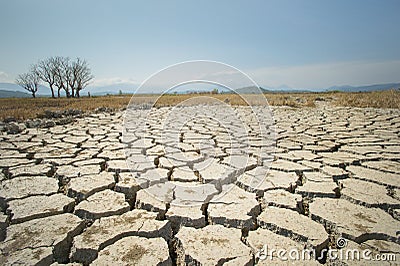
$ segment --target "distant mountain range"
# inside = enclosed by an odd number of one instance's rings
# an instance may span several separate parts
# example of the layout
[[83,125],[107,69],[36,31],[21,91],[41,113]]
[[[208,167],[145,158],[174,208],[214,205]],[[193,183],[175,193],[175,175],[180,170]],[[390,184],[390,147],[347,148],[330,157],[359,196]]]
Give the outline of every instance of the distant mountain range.
[[[291,88],[285,85],[276,88],[272,88],[266,87],[265,88],[261,87],[259,88],[264,92],[268,93],[299,92],[324,92],[331,91],[354,92],[360,92],[379,91],[393,89],[400,89],[400,83],[387,83],[385,84],[379,84],[360,86],[352,86],[348,85],[338,86],[333,86],[328,88],[314,89],[305,89]],[[235,91],[242,93],[258,93],[258,90],[254,87],[247,87],[245,88],[238,89]]]
[[[93,96],[97,96],[111,94],[117,94],[121,91],[123,93],[134,93],[136,89],[134,85],[126,83],[121,83],[117,84],[104,86],[89,87],[82,91],[81,94],[83,96],[87,96],[88,91]],[[20,86],[16,84],[12,83],[0,83],[0,98],[23,97],[21,93],[26,94],[31,98],[31,94]],[[37,94],[38,97],[43,96],[50,96],[51,94],[50,90],[47,86],[40,85]],[[62,90],[61,94],[64,96],[65,94]],[[16,95],[14,96],[8,96],[10,95]]]
[[[400,83],[388,83],[386,84],[379,84],[360,86],[351,86],[347,85],[341,86],[333,86],[328,88],[316,89],[301,89],[291,88],[285,85],[283,85],[277,88],[260,88],[262,92],[278,93],[281,92],[314,92],[333,91],[356,92],[378,91],[392,89],[400,89]],[[129,83],[119,83],[121,84],[116,84],[104,86],[90,86],[81,92],[81,96],[86,96],[89,91],[92,96],[101,95],[125,93],[134,93],[137,86]],[[31,94],[18,85],[13,83],[0,83],[0,98],[6,98],[15,97],[20,98],[27,97],[31,97]],[[236,92],[241,93],[258,93],[259,89],[255,87],[246,87],[244,88],[236,89]],[[41,85],[37,93],[37,97],[44,96],[50,96],[50,89]]]
[[312,92],[317,90],[315,90],[310,89],[310,90],[301,89],[283,88],[278,89],[276,88],[268,88],[268,89],[261,87],[243,87],[245,88],[241,88],[234,90],[238,93],[245,94],[255,94],[260,93],[260,91],[264,93],[277,93],[304,92]]
[[33,96],[30,94],[18,91],[0,90],[0,98],[28,98]]
[[99,95],[116,94],[120,93],[120,91],[123,93],[128,93],[133,94],[136,90],[138,86],[131,83],[117,83],[119,84],[115,84],[103,86],[90,86],[84,90],[83,89],[83,93],[80,95],[85,95],[85,97],[89,91],[91,95]]
[[[0,90],[7,91],[19,92],[28,93],[29,95],[31,94],[20,86],[16,84],[12,83],[0,83]],[[37,95],[51,95],[50,90],[48,87],[41,85],[40,85],[38,89]]]
[[361,86],[357,86],[357,87],[345,85],[343,86],[334,86],[327,89],[327,91],[336,91],[355,92],[359,92],[374,91],[378,91],[392,89],[400,89],[400,83],[390,83],[386,84],[380,84]]

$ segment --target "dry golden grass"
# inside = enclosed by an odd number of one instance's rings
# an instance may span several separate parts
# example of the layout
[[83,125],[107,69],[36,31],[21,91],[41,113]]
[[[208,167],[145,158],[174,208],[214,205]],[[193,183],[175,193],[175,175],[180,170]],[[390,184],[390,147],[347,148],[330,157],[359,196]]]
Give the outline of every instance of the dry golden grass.
[[[122,95],[118,96],[86,97],[69,99],[65,98],[54,99],[48,98],[7,98],[0,99],[0,120],[9,117],[13,117],[20,120],[31,118],[35,118],[46,110],[56,111],[60,111],[68,109],[78,109],[86,112],[90,112],[100,107],[105,107],[115,109],[120,109],[126,107],[132,99],[133,103],[141,104],[154,102],[156,98],[151,95],[136,95],[132,98],[132,95]],[[316,102],[321,100],[330,104],[338,106],[364,107],[387,108],[400,108],[400,90],[388,90],[390,91],[354,93],[335,92],[315,93],[269,93],[265,94],[269,105],[276,106],[284,105],[294,107],[314,107]],[[235,94],[192,94],[190,95],[164,95],[156,101],[156,106],[172,106],[194,97],[203,96],[202,99],[198,98],[192,103],[201,103],[207,100],[207,97],[212,97],[224,102],[228,102],[232,105],[245,105],[244,99]],[[260,100],[260,95],[247,95],[246,98],[253,104]]]
[[21,119],[36,118],[38,114],[42,114],[45,110],[58,111],[69,109],[78,109],[84,111],[92,111],[99,107],[118,108],[125,106],[129,103],[130,97],[122,96],[124,97],[114,96],[106,96],[104,97],[95,97],[87,98],[89,97],[75,98],[58,98],[54,99],[50,98],[7,98],[0,99],[0,118],[3,119],[7,117],[13,117],[17,119]]
[[[194,104],[207,103],[209,97],[214,98],[222,102],[228,103],[231,105],[242,105],[255,104],[253,105],[265,104],[265,98],[267,99],[269,105],[278,106],[284,105],[294,107],[315,107],[315,98],[318,97],[318,94],[312,93],[287,93],[283,94],[277,93],[270,93],[268,94],[264,94],[265,97],[255,94],[247,94],[244,98],[240,95],[236,94],[199,94],[177,95],[164,95],[159,98],[156,102],[155,106],[173,106],[186,101],[188,105],[189,104]],[[193,101],[188,101],[195,97],[197,98]],[[135,96],[133,99],[136,97],[140,98],[142,96]]]
[[394,90],[380,91],[369,92],[347,93],[330,93],[333,98],[333,104],[337,106],[359,107],[364,108],[368,107],[375,108],[393,108],[400,109],[400,90],[396,90],[392,89]]
[[318,96],[320,94],[312,93],[268,93],[270,94],[265,94],[269,104],[272,106],[281,106],[302,107],[315,107],[315,100]]

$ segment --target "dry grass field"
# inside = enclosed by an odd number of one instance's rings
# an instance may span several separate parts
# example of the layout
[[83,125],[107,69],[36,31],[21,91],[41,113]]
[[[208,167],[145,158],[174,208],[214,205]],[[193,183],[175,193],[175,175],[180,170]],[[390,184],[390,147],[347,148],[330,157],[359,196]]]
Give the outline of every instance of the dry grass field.
[[[32,118],[35,118],[46,110],[57,111],[69,109],[78,109],[88,113],[100,107],[104,107],[114,109],[120,109],[126,107],[132,98],[132,95],[123,95],[120,96],[82,97],[73,99],[61,98],[57,99],[45,98],[6,98],[0,99],[0,120],[9,117],[13,117],[20,120]],[[390,90],[388,91],[351,93],[339,92],[311,93],[269,93],[265,94],[269,104],[273,106],[280,106],[284,105],[298,108],[303,107],[314,107],[316,102],[320,101],[324,101],[336,106],[340,106],[384,108],[400,108],[400,90]],[[213,97],[221,101],[228,102],[232,105],[242,105],[246,102],[238,95],[232,94],[192,94],[190,95],[165,95],[157,100],[156,106],[171,106],[194,97],[201,96]],[[131,101],[140,104],[153,102],[155,96],[145,95],[137,95]],[[249,98],[253,98],[256,100],[260,96],[254,95],[249,95]]]

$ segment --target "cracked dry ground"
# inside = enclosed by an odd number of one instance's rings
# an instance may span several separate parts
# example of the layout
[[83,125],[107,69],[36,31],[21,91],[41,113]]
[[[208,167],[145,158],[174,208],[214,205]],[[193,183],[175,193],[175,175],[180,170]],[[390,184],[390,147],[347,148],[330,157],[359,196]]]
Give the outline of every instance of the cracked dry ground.
[[[338,237],[348,238],[348,248],[371,249],[374,254],[387,252],[396,253],[398,264],[400,249],[400,137],[400,110],[321,107],[296,109],[276,106],[272,111],[276,122],[276,146],[273,156],[261,148],[271,143],[263,141],[253,129],[255,121],[245,121],[248,132],[235,132],[231,135],[217,122],[223,119],[235,129],[235,122],[214,112],[215,119],[205,117],[184,123],[184,127],[164,132],[159,120],[172,108],[159,108],[153,117],[147,117],[146,132],[129,124],[129,129],[134,132],[129,139],[128,168],[122,139],[123,113],[90,115],[66,126],[58,126],[48,129],[28,129],[17,135],[0,135],[0,186],[1,265],[55,265],[59,264],[82,265],[140,264],[181,265],[186,264],[219,265],[225,264],[236,265],[264,264],[268,261],[256,261],[256,253],[264,244],[273,249],[312,248],[319,252],[325,248],[334,249]],[[323,260],[291,263],[306,264],[365,265],[371,261]],[[194,184],[202,184],[203,193],[197,193],[198,205],[182,206],[191,200],[191,193],[198,187]],[[196,110],[196,106],[179,109],[179,115],[169,122],[191,116]],[[143,111],[137,110],[134,114],[139,124],[143,122]],[[178,145],[164,137],[179,133]],[[162,201],[155,199],[142,188],[147,188]],[[244,139],[249,141],[250,147],[244,150]],[[247,112],[237,106],[234,112]]]

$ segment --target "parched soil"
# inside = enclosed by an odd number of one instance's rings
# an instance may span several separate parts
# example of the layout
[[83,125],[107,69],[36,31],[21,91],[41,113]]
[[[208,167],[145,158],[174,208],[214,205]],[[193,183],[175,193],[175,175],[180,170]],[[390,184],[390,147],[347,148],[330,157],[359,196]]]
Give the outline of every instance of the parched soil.
[[[334,105],[340,94],[315,95],[314,107],[304,107],[274,106],[270,109],[264,106],[253,107],[236,106],[226,109],[220,105],[191,105],[178,108],[164,107],[150,109],[128,108],[127,112],[90,113],[69,124],[43,128],[27,128],[16,134],[0,133],[0,265],[49,265],[53,263],[80,263],[84,265],[156,265],[220,265],[224,264],[239,265],[269,264],[280,262],[277,254],[263,256],[269,250],[289,249],[308,250],[312,253],[306,261],[288,261],[301,265],[315,264],[338,265],[363,265],[372,261],[350,261],[340,257],[329,259],[327,250],[344,249],[370,250],[372,255],[394,254],[399,264],[400,244],[400,109],[340,107]],[[92,99],[87,98],[74,108],[83,109],[86,103]],[[262,123],[254,118],[254,112],[265,118]],[[127,104],[129,99],[122,97],[119,104]]]

